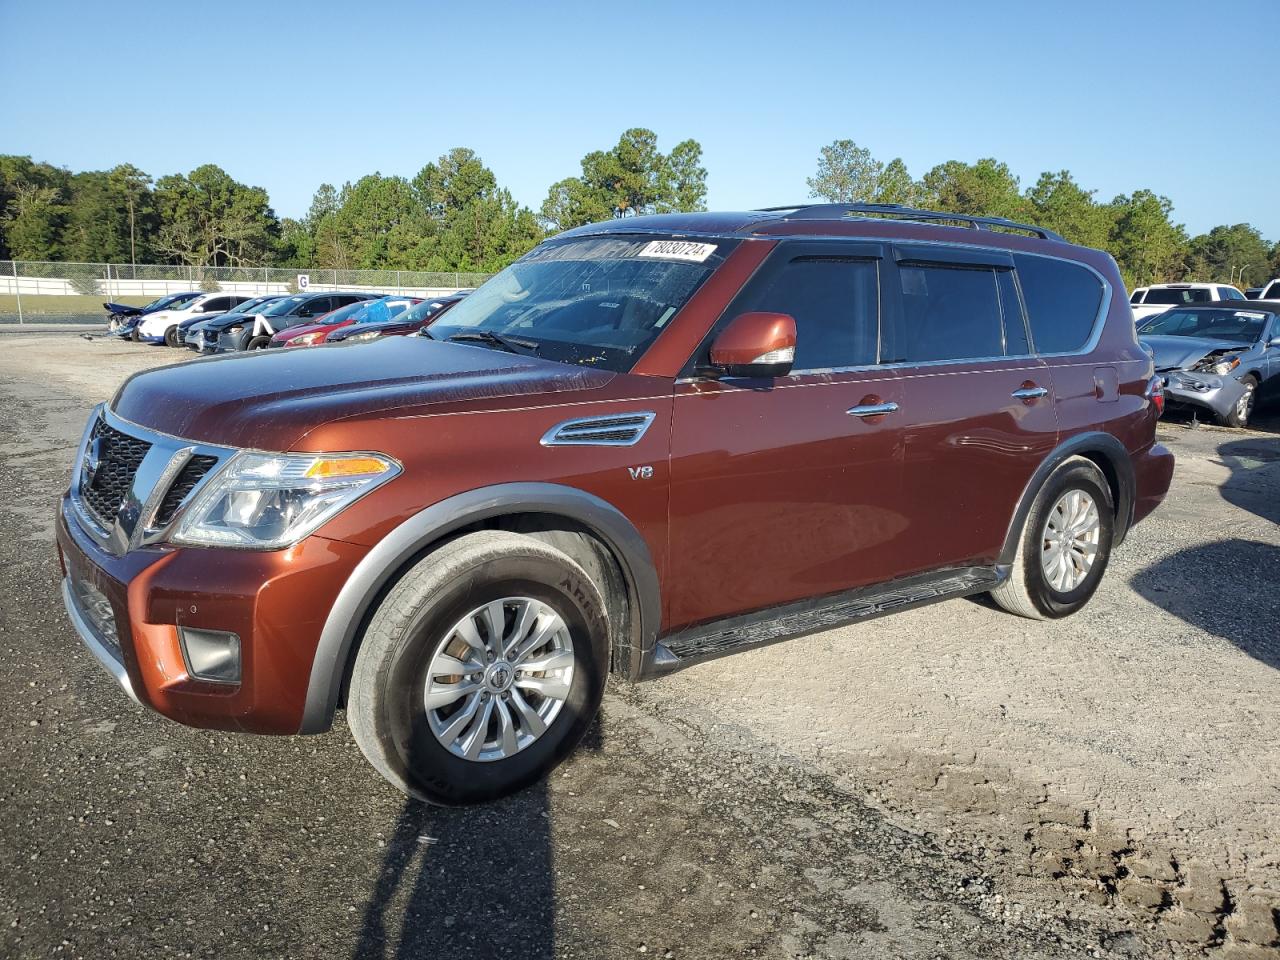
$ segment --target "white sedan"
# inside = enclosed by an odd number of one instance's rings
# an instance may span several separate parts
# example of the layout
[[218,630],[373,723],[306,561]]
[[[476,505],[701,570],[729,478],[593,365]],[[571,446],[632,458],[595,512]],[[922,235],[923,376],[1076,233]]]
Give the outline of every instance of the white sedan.
[[145,316],[135,329],[135,339],[142,342],[164,343],[175,348],[182,343],[177,331],[180,323],[194,316],[219,314],[228,312],[240,304],[253,298],[249,295],[210,293],[195,298],[177,309],[159,311]]

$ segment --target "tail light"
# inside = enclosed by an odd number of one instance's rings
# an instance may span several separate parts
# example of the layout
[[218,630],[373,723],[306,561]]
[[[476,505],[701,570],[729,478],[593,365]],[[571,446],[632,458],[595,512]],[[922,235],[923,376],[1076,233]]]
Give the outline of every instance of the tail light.
[[1159,376],[1154,376],[1150,378],[1144,394],[1154,407],[1158,417],[1162,416],[1165,408],[1164,380]]

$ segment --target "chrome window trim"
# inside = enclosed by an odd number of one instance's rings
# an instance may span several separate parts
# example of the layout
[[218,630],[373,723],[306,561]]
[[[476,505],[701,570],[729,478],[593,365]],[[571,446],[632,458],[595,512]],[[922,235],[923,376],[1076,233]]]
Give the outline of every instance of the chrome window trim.
[[[1086,262],[1059,255],[952,241],[913,240],[909,243],[946,247],[979,248],[1056,260],[1081,267],[1091,272],[1102,286],[1103,294],[1089,338],[1081,348],[1073,351],[1008,355],[928,361],[882,363],[871,366],[828,368],[792,372],[788,377],[805,375],[860,372],[870,369],[897,369],[948,365],[984,363],[1007,360],[1032,360],[1087,356],[1095,351],[1103,333],[1114,295],[1113,285],[1095,268]],[[833,242],[866,239],[854,236],[805,236],[801,239]],[[707,378],[686,377],[675,380],[677,384],[699,382]],[[1019,294],[1024,297],[1015,262],[1014,273],[1018,278]],[[896,241],[885,238],[874,238],[892,246]],[[1024,316],[1029,329],[1031,319],[1024,306]],[[883,293],[881,289],[880,312],[883,320]],[[1028,334],[1034,349],[1034,335],[1028,328]],[[780,236],[771,239],[786,240],[798,238]]]
[[[163,540],[196,496],[239,450],[187,440],[141,426],[113,413],[105,402],[94,407],[89,418],[74,462],[68,496],[75,516],[82,528],[99,546],[117,556],[142,546],[150,545]],[[100,417],[111,428],[151,444],[136,473],[126,501],[109,528],[104,527],[84,502],[79,492],[85,457],[94,426]],[[198,455],[214,457],[217,461],[184,498],[167,523],[160,527],[154,526],[155,517],[168,491],[188,461]]]
[[[618,447],[633,446],[641,440],[656,418],[656,413],[652,411],[623,411],[576,418],[559,422],[544,433],[540,440],[540,445],[545,447],[568,446],[614,446]],[[630,440],[602,440],[589,437],[564,439],[559,437],[560,432],[578,425],[591,423],[603,420],[611,420],[627,418],[639,419],[643,421],[637,426],[618,429],[636,429],[636,436]]]

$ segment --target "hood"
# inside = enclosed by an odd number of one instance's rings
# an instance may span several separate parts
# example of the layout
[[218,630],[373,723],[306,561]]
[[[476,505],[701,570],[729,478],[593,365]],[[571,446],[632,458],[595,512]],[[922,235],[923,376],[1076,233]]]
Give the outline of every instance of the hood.
[[388,410],[404,411],[430,405],[600,388],[614,378],[614,373],[506,353],[485,347],[435,341],[425,338],[394,338],[353,348],[276,349],[197,360],[135,374],[122,386],[110,404],[115,413],[132,422],[177,437],[214,444],[286,451],[305,433],[331,421]]
[[208,319],[208,325],[206,329],[220,331],[224,330],[238,323],[251,324],[259,312],[248,313],[228,312]]
[[338,342],[362,332],[402,329],[412,330],[421,324],[421,321],[408,321],[397,318],[383,321],[352,324],[343,327],[326,339],[334,342]]
[[1139,334],[1140,342],[1150,347],[1154,354],[1154,363],[1156,370],[1190,369],[1207,354],[1218,351],[1229,351],[1235,353],[1243,353],[1249,349],[1250,345],[1224,340],[1193,337]]
[[335,323],[314,323],[289,327],[277,331],[272,335],[272,339],[285,340],[310,333],[317,332],[322,332],[333,329],[340,328],[352,321],[339,321]]

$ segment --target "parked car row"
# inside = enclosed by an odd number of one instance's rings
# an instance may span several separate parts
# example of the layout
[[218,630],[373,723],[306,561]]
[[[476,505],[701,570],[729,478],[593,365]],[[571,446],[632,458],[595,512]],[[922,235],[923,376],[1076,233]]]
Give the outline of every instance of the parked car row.
[[327,292],[255,296],[194,292],[169,295],[138,309],[108,302],[108,333],[127,339],[172,347],[185,346],[201,354],[227,353],[272,347],[294,347],[343,342],[363,342],[385,336],[402,336],[419,331],[470,291],[430,299],[363,292]]

